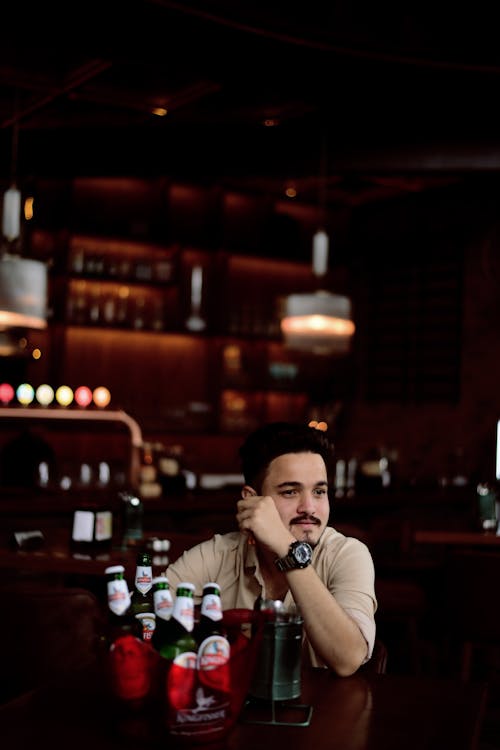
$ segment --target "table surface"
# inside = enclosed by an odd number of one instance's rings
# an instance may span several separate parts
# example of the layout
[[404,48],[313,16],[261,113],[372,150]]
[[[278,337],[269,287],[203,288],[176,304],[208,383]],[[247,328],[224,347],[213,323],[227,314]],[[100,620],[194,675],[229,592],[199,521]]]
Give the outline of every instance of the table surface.
[[[338,678],[328,671],[308,669],[303,673],[300,703],[313,706],[310,726],[261,725],[237,721],[222,746],[228,750],[253,750],[257,747],[268,746],[308,750],[402,750],[431,750],[476,748],[486,701],[486,687],[479,683],[466,684],[449,680],[393,675],[358,674],[348,678]],[[69,747],[73,750],[121,750],[125,747],[165,747],[174,745],[171,738],[151,742],[139,743],[118,733],[110,720],[110,706],[95,670],[88,670],[64,683],[54,684],[24,695],[0,707],[0,735],[6,747],[28,748],[50,743],[55,749]]]

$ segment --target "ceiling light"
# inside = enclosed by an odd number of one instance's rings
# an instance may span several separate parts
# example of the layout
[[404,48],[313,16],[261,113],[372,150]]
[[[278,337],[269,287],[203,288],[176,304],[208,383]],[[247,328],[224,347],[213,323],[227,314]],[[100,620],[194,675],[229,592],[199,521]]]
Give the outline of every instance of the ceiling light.
[[[349,353],[352,337],[356,329],[352,319],[351,300],[345,296],[320,289],[314,292],[290,294],[281,301],[281,328],[286,346],[291,349],[316,354],[345,354]],[[313,271],[317,277],[325,276],[328,263],[328,237],[323,230],[319,230],[313,237]]]
[[[291,349],[314,354],[332,354],[342,355],[348,353],[355,328],[352,318],[351,300],[347,297],[320,288],[313,292],[291,294],[280,300],[280,325],[286,346]],[[317,279],[325,277],[328,268],[329,236],[321,225],[314,235],[312,253],[313,257],[312,270]],[[326,141],[323,136],[320,158],[319,197],[321,221],[325,222],[326,210]]]
[[167,116],[168,112],[167,108],[163,107],[156,107],[151,110],[152,114],[156,116],[162,117]]
[[17,157],[17,134],[18,126],[16,122],[13,131],[12,154],[12,183],[3,195],[2,228],[3,240],[0,255],[0,330],[5,331],[9,329],[26,328],[42,329],[46,327],[47,303],[47,265],[41,261],[23,258],[14,253],[10,253],[11,249],[17,250],[20,244],[21,226],[21,193],[17,187],[15,178]]
[[42,329],[46,328],[47,270],[45,264],[40,261],[22,258],[15,256],[4,255],[0,260],[0,330],[11,328],[25,328]]

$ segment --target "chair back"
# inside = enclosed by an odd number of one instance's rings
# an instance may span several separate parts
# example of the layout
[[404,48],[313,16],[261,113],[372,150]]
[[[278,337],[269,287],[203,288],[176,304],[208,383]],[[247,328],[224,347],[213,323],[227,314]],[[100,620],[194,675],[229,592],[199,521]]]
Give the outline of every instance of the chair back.
[[484,672],[484,665],[493,664],[492,660],[488,658],[480,660],[474,659],[477,652],[497,651],[500,646],[500,598],[497,591],[500,578],[500,552],[471,549],[458,551],[449,554],[445,562],[442,584],[443,592],[441,603],[439,627],[449,647],[458,648],[461,679],[467,680],[471,678],[475,669],[481,661],[483,672],[480,677],[489,677]]
[[369,661],[360,668],[361,673],[378,674],[386,674],[387,668],[388,651],[386,645],[380,638],[376,638],[375,641],[372,655]]
[[101,636],[103,632],[103,614],[97,598],[93,593],[82,588],[68,588],[43,585],[37,586],[31,584],[1,592],[4,603],[4,615],[0,620],[0,636],[3,647],[0,700],[6,700],[93,663],[98,656]]

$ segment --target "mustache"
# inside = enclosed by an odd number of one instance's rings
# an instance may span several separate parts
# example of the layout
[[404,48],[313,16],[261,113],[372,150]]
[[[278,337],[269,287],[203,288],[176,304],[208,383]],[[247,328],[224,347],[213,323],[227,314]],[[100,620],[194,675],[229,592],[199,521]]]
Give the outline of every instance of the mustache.
[[321,524],[320,520],[313,515],[307,514],[303,514],[297,517],[296,517],[291,520],[291,525],[300,523],[304,521],[307,521],[316,525],[320,525]]

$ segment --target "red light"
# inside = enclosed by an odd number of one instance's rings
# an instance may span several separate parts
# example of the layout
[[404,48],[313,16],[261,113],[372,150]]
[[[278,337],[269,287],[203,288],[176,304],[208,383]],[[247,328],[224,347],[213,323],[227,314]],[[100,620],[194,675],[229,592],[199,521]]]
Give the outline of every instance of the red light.
[[81,386],[76,389],[74,396],[75,401],[79,406],[83,407],[87,407],[92,401],[92,393],[91,389],[85,386]]
[[10,384],[6,383],[2,383],[0,386],[0,400],[4,405],[8,404],[13,400],[14,396],[14,389]]

